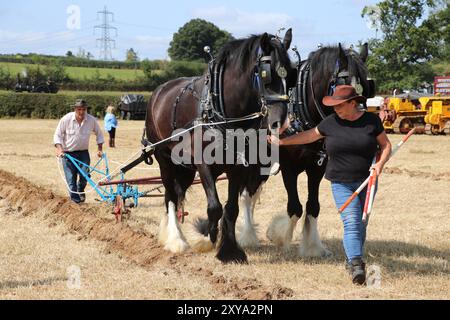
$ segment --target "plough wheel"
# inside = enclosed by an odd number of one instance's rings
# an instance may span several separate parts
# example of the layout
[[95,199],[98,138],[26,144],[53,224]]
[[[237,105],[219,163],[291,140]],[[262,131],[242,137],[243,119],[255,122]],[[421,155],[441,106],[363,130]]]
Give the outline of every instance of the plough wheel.
[[113,212],[114,216],[115,214],[116,222],[118,223],[122,221],[123,204],[123,200],[120,196],[116,196],[114,209]]

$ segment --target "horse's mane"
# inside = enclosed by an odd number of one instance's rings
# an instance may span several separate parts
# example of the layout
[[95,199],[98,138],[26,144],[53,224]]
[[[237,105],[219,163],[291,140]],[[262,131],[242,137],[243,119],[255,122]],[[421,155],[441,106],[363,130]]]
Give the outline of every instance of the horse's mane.
[[[220,63],[226,63],[230,66],[238,67],[243,72],[248,71],[248,68],[253,68],[254,64],[250,63],[256,60],[257,53],[257,49],[261,41],[262,35],[252,35],[248,38],[232,40],[225,44],[219,52],[217,56],[217,61]],[[284,65],[290,65],[289,56],[285,53],[280,55],[283,49],[281,42],[272,40],[270,43],[276,50],[280,62]],[[269,34],[269,39],[275,38],[274,36]]]

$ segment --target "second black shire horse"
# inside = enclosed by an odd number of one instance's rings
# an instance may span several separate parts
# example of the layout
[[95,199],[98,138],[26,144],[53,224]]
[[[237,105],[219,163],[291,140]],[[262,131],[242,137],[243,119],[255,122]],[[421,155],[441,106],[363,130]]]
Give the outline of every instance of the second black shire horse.
[[[276,131],[286,122],[288,101],[287,90],[290,74],[295,80],[295,71],[292,67],[287,53],[292,39],[292,32],[289,28],[283,40],[268,34],[232,41],[225,45],[219,53],[216,60],[202,77],[194,78],[182,78],[169,81],[156,89],[148,105],[146,124],[146,137],[153,144],[172,136],[176,129],[191,128],[198,123],[227,122],[219,127],[211,124],[223,134],[225,129],[234,129],[265,128]],[[159,145],[154,148],[154,155],[160,166],[161,177],[165,188],[165,201],[167,212],[160,224],[159,241],[166,249],[175,252],[181,252],[188,248],[188,244],[178,224],[177,211],[182,208],[186,191],[191,185],[198,170],[207,197],[208,205],[208,222],[203,232],[214,244],[219,236],[217,247],[217,258],[224,262],[247,262],[246,253],[239,247],[235,238],[235,225],[239,210],[238,202],[240,193],[254,178],[259,176],[260,164],[243,165],[238,163],[213,164],[201,163],[187,164],[174,161],[172,152],[176,144],[170,141]],[[228,197],[224,210],[219,200],[215,184],[218,176],[226,171],[228,179]],[[200,143],[203,151],[207,146],[193,136],[189,136],[193,143]],[[191,159],[195,152],[193,147],[187,151]],[[257,118],[249,120],[247,116],[254,114]],[[218,224],[221,217],[220,234]],[[210,96],[212,103],[206,102]]]
[[[280,166],[284,185],[288,194],[287,215],[278,216],[274,218],[267,231],[267,237],[276,244],[282,246],[288,246],[292,240],[293,232],[300,218],[302,218],[302,237],[299,250],[300,256],[325,256],[331,254],[322,244],[318,233],[317,222],[320,209],[319,198],[319,186],[325,172],[327,160],[324,156],[323,140],[309,145],[280,147]],[[367,70],[365,64],[368,54],[367,44],[363,45],[360,54],[351,49],[344,50],[339,43],[339,46],[324,47],[310,54],[309,59],[300,63],[297,84],[291,94],[296,130],[305,130],[313,128],[325,117],[333,112],[333,108],[322,106],[322,98],[333,92],[336,85],[344,84],[353,85],[364,97],[373,97],[375,89],[373,81],[367,79]],[[257,193],[255,189],[246,191],[244,202],[245,208],[244,224],[239,242],[243,247],[259,245],[253,225],[253,209],[256,199],[250,197]],[[297,184],[298,175],[303,172],[307,172],[308,196],[306,204],[306,214],[303,215],[303,208],[299,198]],[[261,176],[261,184],[267,179]]]

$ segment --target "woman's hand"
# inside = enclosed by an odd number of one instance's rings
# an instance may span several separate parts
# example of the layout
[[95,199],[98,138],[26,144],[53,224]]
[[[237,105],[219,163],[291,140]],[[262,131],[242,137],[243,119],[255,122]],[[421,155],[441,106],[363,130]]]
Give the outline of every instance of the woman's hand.
[[371,166],[370,170],[376,170],[376,173],[378,177],[380,176],[383,170],[384,166],[385,165],[380,162],[376,163],[376,164]]
[[371,166],[375,169],[378,176],[381,175],[382,172],[385,164],[388,160],[391,154],[392,147],[390,142],[384,130],[382,133],[378,135],[377,140],[381,150],[381,154],[380,158],[374,166]]
[[273,135],[268,135],[267,138],[268,143],[271,144],[277,145],[280,146],[282,145],[282,142],[277,136]]

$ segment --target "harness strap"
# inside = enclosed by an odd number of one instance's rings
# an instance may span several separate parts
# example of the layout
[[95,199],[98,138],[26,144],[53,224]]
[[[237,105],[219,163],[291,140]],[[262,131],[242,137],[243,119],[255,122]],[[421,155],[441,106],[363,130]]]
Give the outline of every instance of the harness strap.
[[323,111],[316,99],[314,89],[312,77],[310,77],[310,85],[312,94],[312,98],[314,102],[314,104],[321,118],[321,120],[323,120],[327,117],[326,116]]
[[307,92],[307,81],[310,76],[310,62],[311,61],[307,60],[302,67],[301,72],[300,81],[300,96],[301,104],[300,109],[303,114],[305,122],[305,125],[307,129],[313,128],[315,125],[315,123],[312,118],[310,113],[309,112]]
[[173,105],[172,112],[172,130],[176,130],[177,128],[177,107],[181,99],[181,98],[187,90],[191,91],[193,96],[197,99],[199,99],[198,95],[197,94],[194,89],[194,85],[196,81],[200,79],[200,77],[196,77],[183,88],[178,96],[177,96]]
[[300,121],[300,127],[301,131],[304,131],[313,128],[315,124],[309,112],[307,101],[307,88],[306,84],[309,76],[310,70],[310,61],[306,60],[301,63],[299,67],[298,78],[297,86],[295,90],[295,100],[293,104],[294,113],[297,115]]

